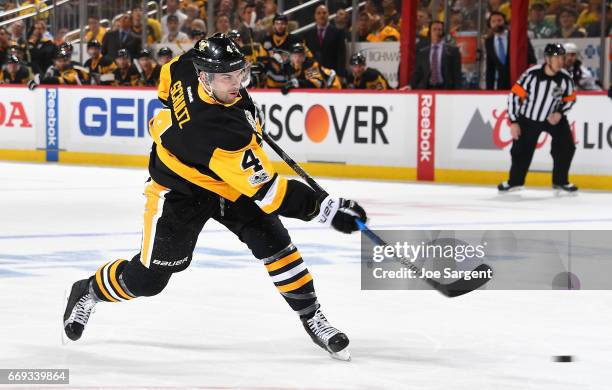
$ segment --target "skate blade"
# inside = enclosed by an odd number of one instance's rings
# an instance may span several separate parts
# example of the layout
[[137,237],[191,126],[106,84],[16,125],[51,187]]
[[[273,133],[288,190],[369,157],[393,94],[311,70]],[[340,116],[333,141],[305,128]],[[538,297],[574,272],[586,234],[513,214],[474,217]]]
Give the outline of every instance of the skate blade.
[[[64,327],[65,327],[63,318],[64,312],[62,312],[64,311],[60,312],[61,334],[61,339],[62,345],[66,345],[72,343],[73,341],[67,337]],[[68,303],[69,296],[70,292],[70,289],[66,289],[64,292],[64,296],[62,308],[63,307],[65,311],[65,309]]]
[[501,194],[505,194],[509,193],[518,192],[524,190],[525,187],[523,186],[516,186],[518,187],[513,187],[509,189],[504,191],[502,190],[498,190],[498,193]]
[[344,349],[338,352],[329,352],[331,357],[334,359],[344,361],[351,361],[351,355],[347,347]]
[[574,197],[578,196],[578,191],[570,192],[558,189],[554,189],[553,191],[555,196],[558,197]]

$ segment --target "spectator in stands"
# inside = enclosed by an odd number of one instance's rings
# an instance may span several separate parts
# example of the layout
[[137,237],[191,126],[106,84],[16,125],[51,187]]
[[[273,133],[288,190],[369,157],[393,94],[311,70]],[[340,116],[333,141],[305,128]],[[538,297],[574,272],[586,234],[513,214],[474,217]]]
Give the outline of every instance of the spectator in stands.
[[53,40],[52,41],[55,46],[58,46],[67,41],[65,39],[67,34],[69,32],[68,28],[64,27],[62,27],[57,31]]
[[140,74],[140,84],[144,86],[157,86],[159,82],[160,72],[161,67],[154,61],[152,54],[148,49],[143,49],[140,53],[138,59],[139,65],[142,70]]
[[247,2],[242,5],[238,10],[238,24],[235,29],[240,33],[241,38],[245,43],[249,43],[259,41],[263,39],[255,29],[255,20],[256,16],[255,11],[255,2]]
[[478,7],[478,0],[457,0],[452,8],[460,11],[463,15],[463,27],[465,31],[473,31],[477,30],[477,24],[479,8]]
[[141,39],[132,33],[131,28],[131,17],[127,13],[122,15],[118,20],[118,30],[110,31],[105,34],[102,43],[102,53],[114,60],[115,57],[120,49],[126,49],[130,54],[130,56],[135,56],[140,52],[141,46]]
[[9,48],[10,44],[9,43],[9,34],[7,30],[3,27],[0,26],[0,67],[2,67],[6,62],[8,58]]
[[370,14],[366,12],[361,12],[358,19],[357,26],[357,42],[367,42],[367,38],[370,33]]
[[532,3],[530,7],[529,17],[528,34],[530,39],[552,38],[556,33],[556,27],[555,23],[546,17],[546,5],[543,0],[539,0]]
[[[601,37],[601,23],[592,23],[587,25],[587,36],[592,37]],[[605,35],[612,35],[612,4],[608,3],[606,10],[606,26]]]
[[366,0],[366,3],[364,9],[368,14],[372,15],[376,13],[379,13],[383,11],[382,6],[378,0]]
[[276,0],[264,0],[263,9],[263,17],[257,20],[256,25],[257,30],[263,35],[272,30],[272,26],[274,18],[277,12],[277,7]]
[[176,44],[178,45],[189,44],[190,42],[189,36],[179,30],[179,18],[175,15],[169,15],[166,21],[167,33],[163,37],[161,41],[162,44]]
[[[221,0],[218,7],[217,13],[220,14],[226,15],[228,18],[228,25],[231,26],[233,22],[234,16],[234,5],[232,0]],[[228,28],[225,32],[229,31],[230,27],[228,27]]]
[[173,58],[173,54],[172,50],[168,47],[164,47],[166,46],[160,48],[157,54],[158,62],[158,63],[160,67],[167,63]]
[[11,24],[10,29],[10,41],[17,45],[25,47],[26,43],[25,34],[25,29],[23,21],[19,20]]
[[556,18],[561,9],[565,8],[569,8],[574,9],[580,11],[579,6],[577,0],[553,0],[547,1],[545,0],[545,4],[547,4],[547,14]]
[[12,55],[8,57],[6,66],[0,73],[0,83],[9,84],[27,84],[33,77],[30,69],[26,66],[21,64],[19,60],[16,55]]
[[394,28],[399,31],[401,23],[401,14],[397,11],[396,0],[382,0],[382,7],[384,11],[384,23],[386,26],[390,26]]
[[37,20],[34,24],[32,32],[28,40],[28,48],[35,73],[44,72],[52,65],[54,56],[57,48],[50,39],[44,37],[46,29],[46,22],[42,20]]
[[449,20],[450,24],[449,29],[449,34],[454,38],[457,32],[465,31],[466,27],[464,18],[464,14],[462,11],[454,9],[451,12]]
[[586,31],[582,28],[576,23],[578,14],[574,9],[568,8],[564,8],[558,13],[557,23],[559,28],[554,37],[561,38],[581,38],[586,37]]
[[353,54],[350,59],[351,72],[347,77],[347,87],[353,89],[366,89],[385,90],[389,89],[388,83],[384,76],[376,69],[367,67],[366,62],[366,56],[359,52]]
[[340,31],[341,31],[345,39],[350,39],[349,30],[349,14],[343,9],[341,8],[336,11],[336,16],[334,20],[334,26]]
[[[147,17],[147,32],[146,34],[147,38],[146,45],[150,46],[159,41],[162,37],[161,30],[161,25],[156,19]],[[131,30],[134,35],[140,38],[142,33],[142,21],[143,13],[141,7],[136,6],[131,9]]]
[[41,83],[46,84],[80,85],[85,84],[86,82],[83,73],[73,68],[70,54],[64,50],[58,50],[54,58],[53,64],[45,73],[41,80]]
[[[510,34],[507,28],[506,19],[504,14],[500,12],[491,12],[488,22],[488,27],[493,33],[485,39],[486,63],[486,89],[490,90],[495,89],[499,90],[510,89],[510,59],[509,44]],[[527,62],[529,65],[537,63],[534,51],[529,40],[528,42]]]
[[201,19],[194,19],[191,23],[190,27],[189,36],[191,40],[192,43],[195,43],[197,40],[205,38],[207,33],[206,26],[205,22]]
[[571,42],[563,44],[566,52],[565,59],[565,68],[572,76],[575,86],[579,90],[602,90],[597,83],[595,78],[589,69],[583,65],[578,53],[578,49],[575,43]]
[[424,37],[422,38],[427,38],[429,34],[429,24],[431,21],[431,15],[427,8],[420,7],[417,11],[416,32],[417,36]]
[[215,19],[215,33],[227,33],[230,29],[231,25],[229,16],[225,14],[218,14]]
[[187,18],[180,29],[180,31],[188,35],[190,35],[191,29],[191,24],[194,20],[198,19],[200,14],[200,10],[198,8],[195,4],[189,4],[191,5],[187,5],[184,9],[184,12],[187,17]]
[[179,0],[167,0],[166,3],[167,7],[166,10],[166,14],[162,17],[161,21],[162,29],[162,35],[167,35],[168,31],[167,21],[169,16],[176,16],[178,23],[179,30],[183,25],[187,18],[187,17],[179,8]]
[[125,49],[120,49],[116,55],[115,61],[117,68],[113,71],[114,77],[113,85],[120,86],[138,86],[140,82],[140,74],[137,69],[134,65],[131,60],[130,53]]
[[114,61],[107,56],[102,56],[101,43],[95,39],[93,39],[87,43],[87,52],[90,58],[84,63],[84,67],[89,70],[91,84],[100,85],[111,85],[114,80],[114,76],[113,72],[116,68]]
[[489,17],[491,12],[495,11],[499,11],[500,8],[502,4],[503,4],[505,0],[488,0],[487,3],[487,9],[485,13],[485,17]]
[[417,54],[415,69],[410,84],[412,89],[443,89],[452,90],[461,88],[461,55],[457,47],[444,42],[444,23],[440,21],[432,21],[429,27],[429,35],[430,45],[419,50]]
[[94,39],[98,41],[98,42],[102,42],[105,35],[107,31],[104,27],[101,26],[99,21],[96,17],[90,16],[88,18],[88,30],[85,35],[85,39],[87,43]]
[[399,31],[392,27],[384,24],[384,17],[381,13],[377,11],[377,13],[371,15],[370,20],[370,29],[371,33],[367,36],[367,41],[372,42],[392,42],[400,40],[400,36]]
[[589,25],[594,24],[599,24],[601,20],[601,16],[602,0],[588,0],[588,7],[581,12],[576,21],[579,27],[586,29]]
[[333,26],[329,24],[329,14],[326,5],[319,5],[315,11],[315,28],[306,32],[304,36],[304,40],[308,48],[313,54],[315,60],[324,67],[335,70],[340,76],[344,76],[345,59],[346,53],[344,34]]
[[505,1],[500,5],[499,9],[499,13],[500,12],[504,15],[506,22],[506,23],[510,23],[511,19],[511,2],[509,1]]
[[198,15],[193,19],[197,18],[201,18],[200,19],[206,20],[206,11],[207,1],[209,0],[183,0],[182,5],[185,10],[184,14],[187,14],[187,7],[194,5],[198,10]]

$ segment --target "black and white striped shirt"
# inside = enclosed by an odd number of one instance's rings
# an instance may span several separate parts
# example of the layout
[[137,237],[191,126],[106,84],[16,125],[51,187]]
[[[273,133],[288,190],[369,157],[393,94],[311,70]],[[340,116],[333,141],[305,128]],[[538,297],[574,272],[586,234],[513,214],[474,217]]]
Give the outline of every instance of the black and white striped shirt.
[[576,95],[574,83],[570,74],[564,68],[554,76],[547,76],[544,70],[545,64],[533,66],[523,73],[519,79],[512,88],[508,100],[508,112],[511,122],[517,122],[519,118],[526,118],[535,121],[544,122],[551,113],[558,112],[564,114],[573,106],[576,100]]

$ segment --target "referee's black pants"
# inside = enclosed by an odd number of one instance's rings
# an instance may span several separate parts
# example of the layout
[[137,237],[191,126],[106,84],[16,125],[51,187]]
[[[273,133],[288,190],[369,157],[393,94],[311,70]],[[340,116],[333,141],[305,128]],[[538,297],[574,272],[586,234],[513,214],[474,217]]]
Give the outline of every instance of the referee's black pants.
[[524,185],[525,179],[535,151],[538,139],[542,131],[549,133],[552,138],[551,153],[553,160],[553,164],[552,183],[558,185],[569,184],[568,175],[569,169],[576,149],[569,124],[565,114],[560,121],[555,125],[551,125],[548,121],[540,122],[533,121],[525,118],[519,118],[518,123],[521,129],[521,134],[518,140],[514,140],[512,146],[511,151],[512,162],[508,184],[512,186],[517,186]]

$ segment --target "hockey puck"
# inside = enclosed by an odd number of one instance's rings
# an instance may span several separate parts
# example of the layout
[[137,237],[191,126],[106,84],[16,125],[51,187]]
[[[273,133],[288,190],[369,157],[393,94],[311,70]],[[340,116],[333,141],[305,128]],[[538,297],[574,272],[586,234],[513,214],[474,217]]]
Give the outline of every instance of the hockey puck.
[[559,356],[554,356],[554,361],[557,362],[571,362],[574,360],[573,356],[569,355],[557,355]]

